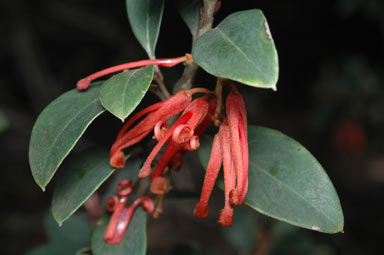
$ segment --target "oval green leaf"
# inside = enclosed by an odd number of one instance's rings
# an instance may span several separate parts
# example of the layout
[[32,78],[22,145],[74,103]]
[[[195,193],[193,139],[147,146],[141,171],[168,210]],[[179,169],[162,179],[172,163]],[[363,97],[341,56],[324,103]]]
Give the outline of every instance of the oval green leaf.
[[99,100],[99,96],[100,88],[102,83],[93,83],[88,90],[81,92],[76,89],[67,92],[56,99],[47,106],[39,116],[33,128],[29,148],[29,161],[34,179],[39,186],[44,190],[47,185],[64,159],[69,153],[90,124],[95,118],[105,111]]
[[123,240],[120,244],[114,245],[109,244],[105,242],[104,237],[104,233],[107,226],[108,222],[102,220],[100,223],[94,230],[91,238],[92,254],[97,255],[114,255],[129,254],[142,255],[146,254],[147,241],[146,236],[146,228],[147,216],[145,212],[140,208],[138,208],[133,215]]
[[44,221],[45,229],[47,237],[49,242],[33,249],[26,253],[29,255],[63,255],[74,254],[80,249],[90,244],[91,231],[91,227],[86,218],[76,215],[73,216],[64,226],[60,227],[57,225],[55,221],[49,213]]
[[102,151],[96,151],[92,150],[79,154],[66,164],[63,165],[62,172],[56,185],[53,193],[52,206],[52,213],[55,220],[61,225],[66,220],[87,200],[114,171],[109,164],[109,156],[108,152]]
[[[311,154],[308,150],[291,138],[275,130],[254,126],[248,126],[249,156],[250,156],[249,171],[249,189],[246,198],[246,204],[255,209],[261,213],[288,223],[305,228],[317,231],[329,233],[336,233],[342,231],[344,222],[341,206],[336,192],[326,173],[319,163]],[[203,139],[201,150],[199,155],[203,165],[207,165],[212,139]]]
[[125,118],[134,110],[143,98],[149,87],[153,78],[154,70],[154,65],[150,66],[123,72],[113,76],[105,82],[100,92],[100,100],[103,106],[110,112],[124,122]]
[[200,36],[193,45],[192,54],[196,63],[209,73],[215,76],[234,80],[251,86],[263,88],[271,88],[275,90],[278,77],[278,58],[274,43],[266,20],[261,10],[250,10],[237,12],[230,15],[225,19],[215,28]]
[[193,37],[197,36],[200,25],[200,14],[202,6],[202,1],[200,0],[178,0],[175,2],[178,10],[182,18],[190,30],[191,33]]
[[141,45],[145,50],[150,58],[155,58],[155,49],[158,37],[163,13],[164,5],[164,0],[126,0],[126,4],[129,21],[133,32],[135,36]]

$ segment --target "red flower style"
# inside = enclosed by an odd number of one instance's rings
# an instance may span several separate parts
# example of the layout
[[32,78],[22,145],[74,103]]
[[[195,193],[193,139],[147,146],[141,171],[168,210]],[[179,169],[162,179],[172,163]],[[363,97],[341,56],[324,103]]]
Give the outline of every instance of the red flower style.
[[[152,183],[150,189],[153,194],[162,194],[166,193],[168,187],[165,178],[161,176],[164,169],[167,165],[171,164],[171,169],[178,169],[182,163],[182,158],[186,150],[196,150],[199,146],[199,142],[198,137],[203,134],[212,122],[212,116],[216,108],[216,98],[213,98],[206,103],[204,99],[197,99],[189,105],[182,115],[186,114],[190,111],[195,111],[195,118],[191,117],[187,122],[187,124],[181,125],[173,131],[172,139],[158,162],[152,175]],[[155,138],[156,136],[156,132],[160,132],[155,129]],[[180,140],[184,140],[185,141],[180,143]],[[189,142],[187,141],[189,135]],[[161,138],[157,139],[160,141]]]
[[226,102],[227,119],[220,125],[219,132],[215,135],[204,181],[200,201],[195,205],[194,216],[204,218],[208,216],[208,202],[222,163],[224,172],[225,196],[225,206],[220,212],[218,223],[224,226],[231,226],[233,221],[233,206],[243,204],[248,188],[248,165],[249,161],[247,135],[247,123],[245,105],[242,97],[233,86],[232,91],[228,96]]
[[110,244],[119,244],[122,240],[127,230],[131,219],[137,207],[141,205],[144,211],[148,213],[152,213],[154,209],[154,204],[153,200],[148,197],[144,196],[137,199],[133,202],[130,206],[126,207],[127,200],[132,191],[131,185],[133,181],[127,180],[122,180],[119,184],[116,192],[120,195],[120,199],[116,196],[110,197],[107,203],[107,209],[114,212],[104,233],[104,240]]
[[[166,100],[152,105],[142,110],[129,119],[120,131],[110,151],[110,162],[111,166],[118,168],[124,167],[125,163],[124,153],[121,151],[139,142],[153,130],[155,130],[155,137],[159,138],[163,145],[165,141],[161,140],[162,133],[164,133],[167,125],[166,120],[186,109],[191,102],[192,98],[192,94],[200,92],[209,93],[208,90],[201,88],[197,88],[189,90],[181,91],[170,98]],[[178,125],[186,123],[192,115],[192,111],[187,114],[185,114],[169,129],[173,131]],[[141,171],[139,177],[143,178],[150,174],[147,169],[146,171]],[[134,128],[129,129],[133,123],[143,117],[145,116]],[[177,132],[185,136],[186,129],[178,129]],[[168,139],[171,133],[166,131]],[[202,108],[200,108],[194,111],[197,111]]]
[[120,71],[146,66],[153,65],[167,67],[172,67],[176,65],[184,62],[188,64],[194,63],[191,54],[186,54],[185,56],[181,57],[165,59],[155,59],[141,60],[127,63],[107,68],[90,75],[82,79],[77,82],[77,90],[86,90],[89,86],[92,81],[105,75]]

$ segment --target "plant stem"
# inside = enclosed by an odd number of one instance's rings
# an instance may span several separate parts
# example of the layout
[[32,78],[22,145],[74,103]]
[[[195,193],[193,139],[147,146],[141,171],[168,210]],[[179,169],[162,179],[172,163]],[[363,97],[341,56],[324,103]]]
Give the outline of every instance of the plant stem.
[[[200,28],[198,32],[197,38],[212,28],[213,21],[214,17],[214,12],[217,0],[204,0],[204,6],[202,10],[202,14],[200,22]],[[186,66],[182,75],[176,83],[174,87],[173,92],[175,94],[182,90],[187,90],[191,88],[195,78],[197,71],[199,67],[195,62],[191,64]]]
[[224,79],[222,78],[218,78],[217,81],[215,91],[216,98],[217,100],[217,104],[216,109],[214,114],[213,119],[214,124],[218,127],[221,124],[219,118],[222,108],[222,101],[223,103],[222,94],[222,88]]
[[158,96],[159,96],[161,100],[165,100],[169,98],[171,96],[164,83],[163,75],[162,75],[161,71],[158,66],[155,66],[154,79],[157,83],[159,86],[159,91]]

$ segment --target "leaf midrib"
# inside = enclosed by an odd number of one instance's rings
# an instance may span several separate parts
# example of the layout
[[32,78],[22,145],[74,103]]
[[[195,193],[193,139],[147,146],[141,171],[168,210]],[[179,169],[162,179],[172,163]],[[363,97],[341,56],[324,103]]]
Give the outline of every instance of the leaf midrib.
[[147,6],[148,10],[147,8],[146,23],[146,30],[147,44],[146,42],[149,51],[150,57],[154,57],[155,56],[151,56],[155,54],[151,52],[153,51],[154,52],[152,49],[152,46],[150,44],[149,25],[149,20],[150,22],[149,16],[150,0],[147,0]]
[[[124,112],[124,108],[125,109],[127,108],[126,104],[128,103],[128,100],[124,100],[126,97],[126,92],[128,88],[129,83],[132,78],[132,77],[140,70],[139,69],[131,71],[130,75],[124,85],[123,93],[122,94],[122,103],[123,101],[121,112]],[[124,118],[126,117],[125,115]]]
[[246,60],[253,65],[256,70],[262,75],[263,75],[265,80],[268,81],[268,76],[264,71],[260,69],[254,61],[248,57],[242,49],[234,42],[219,28],[221,27],[217,27],[215,28],[218,32],[222,33],[221,34],[224,38],[226,40],[237,50],[241,53]]
[[[43,167],[41,168],[46,169],[47,162],[48,158],[52,156],[51,153],[51,151],[54,146],[59,138],[63,133],[66,129],[73,121],[75,119],[87,108],[93,104],[98,100],[100,99],[96,98],[93,100],[88,104],[87,104],[73,116],[61,130],[54,140],[54,141],[49,147],[46,154],[45,154],[46,156],[44,160]],[[58,166],[59,164],[60,166],[61,161],[60,159]],[[52,171],[54,172],[57,168],[56,166],[56,169]],[[100,110],[103,111],[103,109]],[[69,153],[68,151],[67,153]],[[97,114],[96,115],[97,117]],[[50,174],[51,176],[51,173]],[[48,180],[49,182],[49,179]]]

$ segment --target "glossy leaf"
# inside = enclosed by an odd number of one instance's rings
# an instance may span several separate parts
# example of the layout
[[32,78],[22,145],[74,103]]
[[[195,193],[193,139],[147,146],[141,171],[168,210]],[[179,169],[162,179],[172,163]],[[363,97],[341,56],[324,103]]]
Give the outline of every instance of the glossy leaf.
[[107,224],[108,220],[101,221],[99,225],[95,228],[92,234],[91,247],[92,245],[92,253],[95,255],[106,255],[104,254],[112,255],[129,254],[133,254],[137,255],[146,254],[146,248],[147,244],[146,235],[146,226],[147,216],[145,212],[140,208],[138,208],[133,215],[124,238],[120,244],[114,245],[108,244],[104,239],[104,234]]
[[[337,194],[332,184],[324,170],[315,158],[301,145],[287,136],[277,131],[266,128],[254,126],[248,126],[249,153],[250,158],[249,173],[249,189],[246,198],[246,204],[264,214],[300,227],[311,229],[317,231],[329,233],[336,233],[343,231],[343,214]],[[201,139],[202,144],[199,153],[203,165],[207,165],[212,139]]]
[[200,25],[200,14],[202,6],[202,1],[200,0],[176,0],[175,2],[179,12],[182,18],[187,25],[191,32],[192,36],[196,36],[198,32]]
[[154,70],[154,66],[149,66],[138,69],[122,72],[116,75],[115,75],[105,82],[100,92],[100,99],[102,104],[106,109],[117,117],[124,121],[127,116],[135,109],[142,99],[146,93],[150,85],[153,78]]
[[150,58],[155,58],[155,49],[159,33],[164,6],[164,0],[126,0],[126,4],[129,21],[134,34],[137,39],[141,45],[145,50]]
[[91,231],[91,227],[85,218],[75,215],[68,220],[66,224],[61,227],[60,228],[50,214],[46,218],[44,223],[48,241],[48,243],[40,246],[33,249],[26,254],[31,255],[63,255],[74,254],[80,249],[90,244]]
[[52,213],[54,218],[60,225],[72,215],[101,185],[115,170],[109,165],[109,156],[108,152],[102,151],[96,151],[92,150],[78,155],[69,162],[63,166],[61,174],[53,193],[52,206]]
[[271,88],[275,90],[278,77],[278,57],[268,25],[268,24],[261,10],[250,10],[237,12],[230,15],[225,19],[215,28],[200,36],[193,45],[192,54],[196,63],[209,73],[215,76],[231,79],[251,86],[263,88]]
[[102,83],[93,83],[88,90],[81,92],[76,89],[67,92],[56,99],[47,106],[39,116],[33,128],[29,148],[29,161],[34,179],[39,186],[44,190],[47,185],[64,159],[70,152],[87,128],[95,118],[105,111],[99,101],[99,91]]

